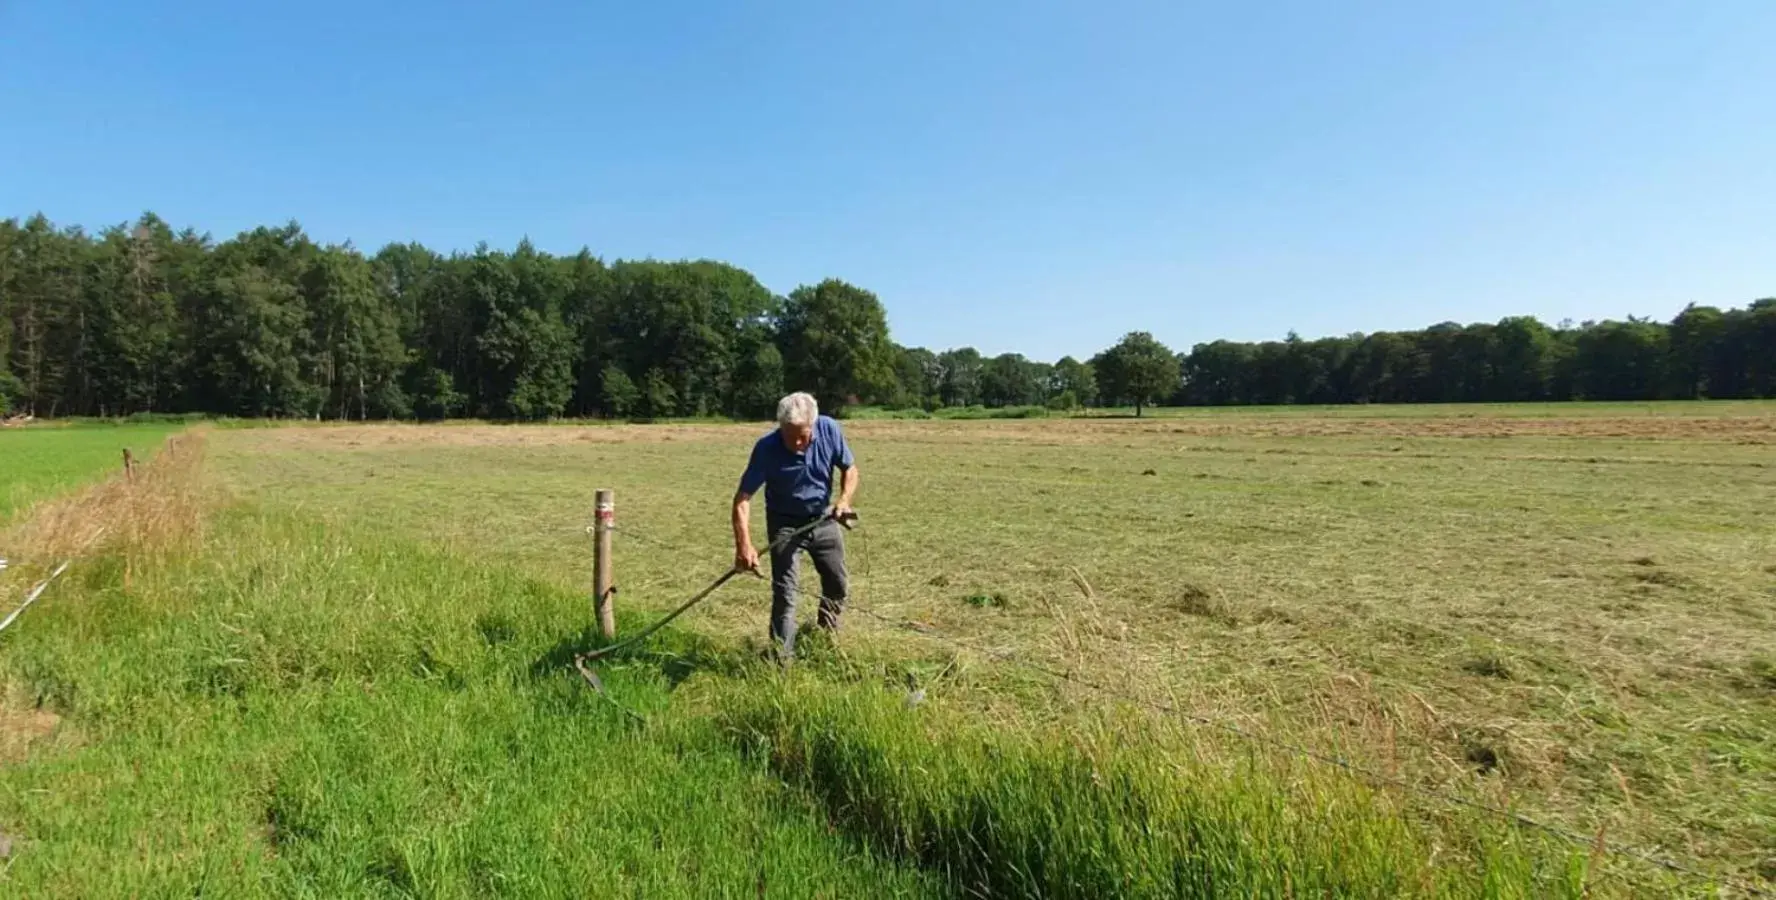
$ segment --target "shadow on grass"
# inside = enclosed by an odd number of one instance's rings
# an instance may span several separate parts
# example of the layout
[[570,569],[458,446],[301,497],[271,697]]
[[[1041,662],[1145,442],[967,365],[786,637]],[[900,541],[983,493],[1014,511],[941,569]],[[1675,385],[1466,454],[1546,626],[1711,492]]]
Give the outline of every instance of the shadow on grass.
[[[732,676],[741,675],[751,660],[744,651],[721,645],[705,637],[688,632],[663,629],[647,641],[598,660],[600,664],[620,663],[633,664],[638,663],[656,668],[671,690],[699,672]],[[595,627],[588,626],[563,638],[530,666],[530,673],[533,678],[551,677],[565,671],[573,671],[575,657],[609,645]]]

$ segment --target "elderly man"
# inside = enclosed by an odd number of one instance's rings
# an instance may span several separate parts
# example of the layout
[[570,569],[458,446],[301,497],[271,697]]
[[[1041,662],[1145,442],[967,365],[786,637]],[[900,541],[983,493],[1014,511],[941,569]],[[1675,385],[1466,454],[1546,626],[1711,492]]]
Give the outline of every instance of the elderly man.
[[[808,551],[822,584],[817,623],[823,628],[836,631],[848,591],[843,540],[838,520],[849,516],[860,474],[837,421],[819,413],[815,398],[803,391],[781,398],[777,412],[778,428],[760,438],[755,444],[733,500],[732,519],[738,569],[757,572],[760,560],[749,531],[750,500],[761,486],[765,488],[767,530],[770,544],[773,600],[769,632],[784,660],[793,657],[796,632],[796,598],[799,551]],[[843,472],[837,499],[832,499],[833,469]],[[811,529],[778,545],[780,539],[819,520]]]

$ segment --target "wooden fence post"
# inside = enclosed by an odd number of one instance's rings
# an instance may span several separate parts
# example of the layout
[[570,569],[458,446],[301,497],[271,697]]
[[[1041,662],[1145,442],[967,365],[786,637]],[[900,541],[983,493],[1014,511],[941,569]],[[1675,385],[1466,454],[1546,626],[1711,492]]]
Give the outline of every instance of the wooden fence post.
[[614,507],[613,490],[599,488],[596,492],[595,515],[594,578],[595,606],[602,635],[607,639],[615,638],[615,628],[612,598],[614,593],[612,568],[612,532],[614,528]]

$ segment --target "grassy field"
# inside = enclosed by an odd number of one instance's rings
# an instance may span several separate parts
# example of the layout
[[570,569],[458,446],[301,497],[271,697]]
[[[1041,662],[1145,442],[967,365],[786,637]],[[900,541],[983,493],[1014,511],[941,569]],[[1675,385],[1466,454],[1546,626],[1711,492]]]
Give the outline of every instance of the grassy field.
[[124,448],[142,456],[158,444],[178,426],[158,424],[154,425],[89,425],[62,427],[44,426],[0,429],[0,524],[36,501],[91,481],[100,474],[121,468]]
[[[1164,411],[1150,418],[854,422],[848,430],[863,467],[862,525],[849,537],[856,605],[836,646],[812,642],[807,663],[786,677],[758,661],[769,598],[760,582],[734,582],[643,652],[603,669],[614,703],[584,688],[566,660],[589,644],[590,501],[595,487],[616,489],[621,627],[631,631],[707,583],[729,563],[724,507],[758,426],[320,426],[212,433],[199,485],[217,489],[202,529],[170,543],[148,528],[105,550],[1,639],[1,831],[17,836],[4,880],[31,896],[157,893],[510,895],[827,896],[1562,896],[1585,878],[1593,895],[1708,896],[1707,884],[1590,847],[1628,844],[1770,889],[1776,866],[1776,405],[1664,405]],[[1531,815],[1580,836],[1580,848],[1425,795],[1382,788],[1275,744],[1339,755],[1390,780]]]

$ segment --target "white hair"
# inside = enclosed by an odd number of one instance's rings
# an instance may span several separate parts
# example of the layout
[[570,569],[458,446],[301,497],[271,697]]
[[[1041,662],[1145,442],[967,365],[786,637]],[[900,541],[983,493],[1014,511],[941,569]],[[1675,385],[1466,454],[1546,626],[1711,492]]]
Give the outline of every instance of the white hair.
[[777,420],[780,424],[799,426],[811,426],[818,418],[818,406],[814,397],[806,392],[796,392],[781,398],[777,408]]

